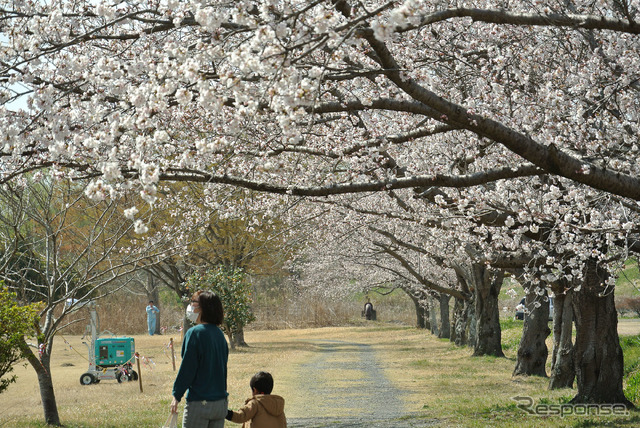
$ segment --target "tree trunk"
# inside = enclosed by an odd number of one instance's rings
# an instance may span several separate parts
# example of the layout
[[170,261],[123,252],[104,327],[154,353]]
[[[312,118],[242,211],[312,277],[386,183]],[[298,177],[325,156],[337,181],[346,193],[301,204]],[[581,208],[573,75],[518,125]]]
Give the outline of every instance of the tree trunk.
[[450,342],[455,343],[457,338],[456,326],[462,310],[464,302],[460,299],[454,297],[453,313],[451,322],[452,326],[450,330]]
[[555,294],[554,301],[553,330],[553,345],[551,363],[551,376],[548,389],[572,388],[575,376],[574,357],[574,351],[572,334],[573,328],[573,310],[572,306],[573,296],[573,292],[569,287],[565,287],[560,284],[552,288]]
[[231,350],[235,350],[236,344],[234,336],[234,334],[230,331],[228,329],[224,329],[225,333],[227,333],[227,334],[229,341],[229,345]]
[[422,303],[421,308],[423,316],[424,323],[424,327],[425,329],[430,331],[431,329],[430,316],[430,310],[428,302],[428,300],[423,300]]
[[471,317],[473,313],[474,302],[473,299],[466,301],[457,298],[454,305],[454,310],[456,314],[455,318],[454,331],[455,331],[453,340],[456,346],[466,346],[469,342],[469,330]]
[[232,340],[233,344],[233,348],[238,347],[248,347],[248,345],[245,340],[244,337],[244,330],[245,329],[241,328],[233,332],[233,336]]
[[469,302],[467,310],[468,310],[467,329],[468,327],[467,336],[467,345],[474,349],[478,340],[477,320],[476,309],[476,297],[474,292],[473,297],[473,301]]
[[427,328],[428,311],[422,306],[419,298],[412,295],[410,295],[415,307],[416,313],[416,327],[419,329],[423,329]]
[[[548,326],[549,310],[549,303],[546,291],[543,296],[538,296],[531,285],[526,296],[525,305],[527,309],[525,313],[523,332],[518,349],[516,365],[514,369],[513,376],[522,375],[530,375],[546,377],[546,363],[548,355],[548,349],[545,342],[551,331]],[[540,305],[536,307],[536,302]]]
[[50,357],[49,352],[46,347],[42,355],[41,359],[34,355],[30,347],[23,341],[22,348],[29,362],[34,369],[37,375],[42,404],[44,413],[45,423],[49,425],[61,426],[51,375],[50,364]]
[[435,301],[436,301],[435,297],[429,295],[428,300],[430,319],[430,329],[431,333],[437,336],[439,334],[437,314],[436,305]]
[[505,357],[501,347],[501,329],[499,319],[499,308],[498,299],[504,276],[503,271],[489,269],[483,264],[474,264],[473,268],[476,291],[475,314],[477,322],[477,336],[474,348],[474,356],[490,355],[498,357]]
[[439,338],[450,338],[451,334],[451,330],[449,308],[449,303],[451,296],[443,293],[444,294],[440,294],[439,300],[440,306],[440,313]]
[[572,403],[623,404],[629,407],[634,406],[624,395],[622,387],[623,381],[623,356],[617,331],[617,315],[614,302],[614,294],[612,290],[606,290],[603,285],[608,277],[607,272],[600,268],[595,260],[589,260],[586,265],[584,278],[581,288],[575,292],[573,302],[576,330],[575,353],[574,359],[576,368],[577,394],[571,401]]
[[455,262],[453,266],[460,288],[463,294],[470,297],[466,300],[456,298],[454,304],[454,319],[453,328],[451,332],[451,340],[458,346],[464,346],[466,345],[473,346],[470,342],[473,340],[475,344],[475,328],[473,324],[475,303],[475,295],[474,288],[469,285],[473,277],[464,266]]

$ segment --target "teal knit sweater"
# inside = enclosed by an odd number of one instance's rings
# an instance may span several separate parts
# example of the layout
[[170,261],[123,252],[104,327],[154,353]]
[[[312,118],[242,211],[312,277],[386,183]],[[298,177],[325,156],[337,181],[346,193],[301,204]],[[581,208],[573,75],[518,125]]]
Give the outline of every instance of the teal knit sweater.
[[211,324],[199,324],[189,329],[185,335],[181,352],[182,360],[173,388],[173,395],[179,402],[187,390],[186,401],[216,401],[227,397],[227,374],[228,346],[224,334],[218,326]]

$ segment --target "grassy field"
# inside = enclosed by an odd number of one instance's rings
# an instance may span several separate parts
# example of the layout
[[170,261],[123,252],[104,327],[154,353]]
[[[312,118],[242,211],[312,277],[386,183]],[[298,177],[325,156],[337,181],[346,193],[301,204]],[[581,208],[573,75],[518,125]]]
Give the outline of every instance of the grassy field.
[[[321,339],[340,340],[370,345],[375,350],[395,388],[402,390],[405,409],[418,427],[424,420],[424,425],[473,427],[496,426],[516,427],[597,426],[640,426],[640,415],[596,417],[590,416],[550,417],[532,416],[519,409],[512,396],[530,396],[537,404],[564,404],[575,394],[574,390],[547,391],[547,379],[532,377],[511,378],[518,332],[522,327],[516,323],[505,324],[505,350],[507,358],[471,357],[471,349],[458,348],[423,331],[386,323],[372,323],[367,326],[265,331],[248,331],[245,336],[250,347],[230,354],[229,381],[230,406],[237,409],[249,394],[248,379],[258,370],[271,371],[276,381],[274,392],[286,397],[288,417],[304,414],[305,382],[293,369],[309,360],[317,350],[304,342]],[[172,368],[167,336],[141,336],[135,336],[137,350],[147,363],[141,366],[142,393],[137,382],[119,384],[115,381],[103,381],[98,385],[81,386],[78,378],[87,369],[86,349],[78,336],[57,337],[52,369],[61,421],[68,427],[160,427],[167,417],[171,389],[175,374]],[[0,427],[42,427],[42,412],[35,374],[30,367],[19,366],[15,370],[20,379],[0,396]],[[637,359],[640,345],[625,349]],[[338,369],[335,381],[340,381]],[[229,427],[239,425],[227,423]]]

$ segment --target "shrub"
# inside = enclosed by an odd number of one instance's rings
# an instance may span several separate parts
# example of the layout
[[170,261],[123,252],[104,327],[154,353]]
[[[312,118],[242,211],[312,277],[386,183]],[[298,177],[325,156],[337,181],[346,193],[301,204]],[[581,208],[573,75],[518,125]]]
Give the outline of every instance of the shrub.
[[234,343],[234,335],[242,331],[247,324],[255,320],[255,318],[251,310],[251,286],[247,280],[245,272],[239,268],[232,268],[224,266],[219,266],[218,268],[206,271],[204,274],[195,274],[188,278],[186,285],[187,290],[194,292],[200,289],[211,291],[218,295],[222,302],[224,310],[224,321],[222,327],[229,337],[232,344]]
[[636,316],[640,317],[640,297],[628,297],[620,299],[617,305],[617,310],[622,314],[626,312],[633,312]]
[[16,299],[16,294],[8,290],[4,283],[0,282],[0,394],[12,383],[15,382],[16,376],[4,377],[13,370],[12,365],[24,356],[23,346],[26,346],[24,341],[25,335],[34,335],[38,314],[37,305],[20,306]]

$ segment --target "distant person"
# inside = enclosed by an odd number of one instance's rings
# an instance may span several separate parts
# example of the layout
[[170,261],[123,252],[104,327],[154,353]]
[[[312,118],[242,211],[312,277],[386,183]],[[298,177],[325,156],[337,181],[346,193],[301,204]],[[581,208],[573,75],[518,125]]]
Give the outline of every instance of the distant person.
[[147,317],[148,331],[149,335],[154,335],[156,328],[157,314],[161,311],[154,305],[154,301],[150,300],[148,305],[146,308]]
[[178,405],[186,391],[186,403],[184,409],[182,428],[223,428],[228,407],[227,378],[228,346],[225,336],[220,327],[224,319],[224,312],[220,298],[215,294],[208,291],[197,291],[192,297],[186,312],[187,319],[196,324],[185,333],[181,351],[182,361],[173,386],[172,401],[170,408],[172,413],[178,413]]
[[373,311],[373,306],[369,298],[367,296],[367,302],[365,303],[364,310],[365,317],[367,320],[371,320],[373,319],[374,309]]
[[280,396],[271,394],[274,382],[271,374],[266,372],[261,371],[254,375],[250,381],[250,385],[252,392],[252,397],[245,401],[245,406],[236,412],[228,409],[226,419],[236,423],[243,423],[243,428],[286,428],[287,424],[284,412],[284,399]]
[[525,303],[527,298],[523,297],[518,304],[515,309],[516,310],[515,315],[515,319],[518,320],[524,320],[526,309]]

